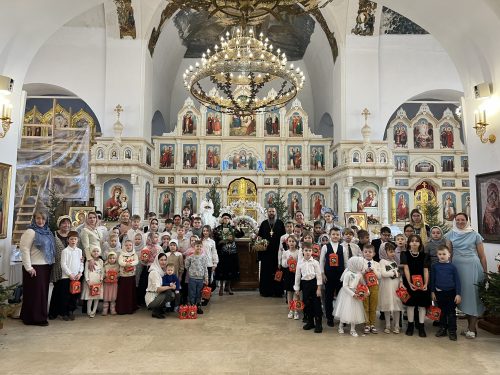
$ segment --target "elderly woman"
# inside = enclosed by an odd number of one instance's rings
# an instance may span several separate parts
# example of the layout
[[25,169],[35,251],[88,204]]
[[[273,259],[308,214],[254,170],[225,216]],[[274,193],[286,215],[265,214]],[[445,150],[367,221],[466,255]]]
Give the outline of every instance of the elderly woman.
[[48,296],[51,271],[51,267],[55,260],[55,242],[54,237],[48,226],[47,213],[37,210],[33,216],[32,222],[26,231],[22,236],[20,242],[20,249],[22,254],[23,272],[23,302],[20,316],[24,324],[29,325],[47,326]]
[[430,226],[426,224],[423,219],[423,214],[416,208],[411,211],[410,216],[410,224],[413,226],[414,234],[419,235],[422,239],[424,246],[428,242],[430,235]]
[[61,312],[61,306],[59,305],[62,300],[61,295],[61,288],[63,287],[63,283],[58,282],[62,279],[61,256],[62,250],[68,246],[68,234],[71,228],[71,218],[67,215],[58,217],[57,224],[58,230],[54,231],[55,243],[55,261],[51,271],[50,282],[54,283],[50,302],[49,313],[49,319],[52,320],[57,318]]
[[98,220],[96,212],[89,212],[87,216],[86,222],[84,227],[80,233],[80,239],[84,256],[89,263],[89,268],[92,272],[94,268],[94,262],[91,256],[92,249],[97,248],[101,249],[102,234],[97,228],[97,222]]
[[468,322],[468,329],[463,334],[470,339],[474,339],[477,334],[477,322],[478,318],[484,311],[484,307],[480,300],[477,284],[484,279],[484,275],[487,271],[487,264],[483,244],[483,239],[481,235],[474,231],[468,220],[468,216],[464,213],[460,213],[455,216],[453,229],[445,235],[448,247],[452,250],[452,262],[457,268],[461,284],[461,302],[458,308],[466,314]]

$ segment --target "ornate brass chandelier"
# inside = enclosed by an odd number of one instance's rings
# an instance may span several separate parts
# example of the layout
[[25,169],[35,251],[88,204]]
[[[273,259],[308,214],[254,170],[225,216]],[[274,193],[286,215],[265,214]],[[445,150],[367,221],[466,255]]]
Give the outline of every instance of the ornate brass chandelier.
[[220,45],[213,46],[213,51],[209,49],[202,55],[201,62],[189,67],[183,75],[185,88],[198,100],[206,106],[220,112],[246,115],[272,108],[280,108],[293,99],[303,87],[305,79],[303,72],[292,63],[288,65],[286,55],[278,48],[274,53],[274,47],[262,33],[256,38],[252,26],[245,29],[237,28],[233,30],[232,35],[228,32],[220,38]]

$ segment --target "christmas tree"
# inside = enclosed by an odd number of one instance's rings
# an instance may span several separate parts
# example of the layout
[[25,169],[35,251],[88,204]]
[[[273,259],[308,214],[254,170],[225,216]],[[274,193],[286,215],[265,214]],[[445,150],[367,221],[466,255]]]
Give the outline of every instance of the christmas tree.
[[0,276],[0,324],[2,320],[6,318],[7,313],[8,309],[8,302],[6,301],[12,297],[14,289],[16,288],[17,284],[9,286],[4,286],[4,282],[8,281],[1,275]]
[[442,211],[440,205],[434,201],[429,201],[423,205],[423,212],[425,223],[431,227],[436,226],[440,227],[444,235],[446,233],[450,230],[449,226],[443,221],[439,217]]
[[484,280],[478,284],[479,288],[479,296],[481,300],[486,308],[488,314],[496,317],[500,317],[500,273],[488,272]]
[[220,193],[217,191],[218,183],[214,181],[210,187],[207,196],[207,197],[210,201],[211,199],[214,206],[214,211],[213,216],[218,217],[220,213],[221,205]]
[[289,221],[288,206],[284,196],[281,191],[281,187],[277,187],[279,188],[275,194],[274,198],[270,204],[270,207],[276,208],[277,214],[277,218],[281,219],[284,222]]
[[57,222],[57,216],[58,218],[57,212],[60,207],[62,200],[63,200],[61,196],[57,191],[55,188],[53,188],[48,190],[49,197],[47,206],[49,218],[49,226],[52,231],[58,230],[56,220]]

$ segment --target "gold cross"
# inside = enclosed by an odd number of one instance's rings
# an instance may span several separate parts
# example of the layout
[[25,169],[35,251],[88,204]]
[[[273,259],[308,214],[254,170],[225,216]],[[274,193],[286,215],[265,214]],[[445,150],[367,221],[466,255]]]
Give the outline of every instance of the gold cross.
[[427,184],[424,180],[423,184],[422,184],[425,189],[427,186]]
[[371,116],[371,114],[367,108],[365,108],[362,112],[361,114],[365,117],[365,125],[367,122],[367,118],[370,114]]
[[121,112],[123,112],[124,111],[122,106],[119,104],[115,107],[114,112],[116,112],[117,116],[117,120],[119,121]]

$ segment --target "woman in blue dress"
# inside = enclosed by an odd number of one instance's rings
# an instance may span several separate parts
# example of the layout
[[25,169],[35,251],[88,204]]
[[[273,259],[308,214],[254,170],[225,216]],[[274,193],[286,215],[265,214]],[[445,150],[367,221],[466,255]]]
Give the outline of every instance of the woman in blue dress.
[[452,250],[452,262],[457,268],[462,287],[462,300],[458,308],[466,314],[468,322],[468,328],[463,334],[468,338],[472,339],[476,337],[477,333],[477,323],[478,317],[484,313],[484,307],[479,297],[479,293],[477,284],[482,281],[487,270],[487,264],[483,244],[483,239],[481,235],[474,231],[468,220],[468,216],[464,213],[460,213],[455,216],[453,229],[445,235],[448,247]]

